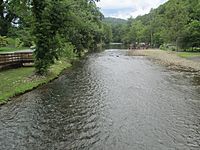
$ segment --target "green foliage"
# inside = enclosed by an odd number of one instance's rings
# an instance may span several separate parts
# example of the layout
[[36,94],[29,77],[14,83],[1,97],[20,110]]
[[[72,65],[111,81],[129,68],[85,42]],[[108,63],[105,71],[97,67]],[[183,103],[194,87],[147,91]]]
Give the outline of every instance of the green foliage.
[[112,29],[111,25],[107,24],[108,23],[103,23],[103,42],[104,40],[105,44],[109,44],[112,40],[113,35],[112,34]]
[[178,52],[177,55],[183,58],[187,58],[196,57],[200,57],[200,53],[188,52]]
[[4,47],[8,45],[8,42],[6,37],[4,36],[0,36],[0,47]]
[[181,48],[187,48],[187,49],[191,47],[194,48],[199,48],[200,46],[200,21],[196,20],[192,20],[186,27],[186,28],[183,33],[183,37],[181,38],[179,42],[182,44],[180,44]]
[[74,59],[78,56],[74,53],[74,46],[70,43],[66,43],[63,49],[62,48],[63,54],[62,52],[62,57],[65,57],[70,59]]
[[122,42],[123,36],[125,34],[124,25],[123,24],[119,24],[117,25],[113,25],[112,27],[113,41],[113,42],[120,43]]
[[31,22],[32,17],[30,9],[30,0],[0,0],[0,35],[5,36],[7,36],[10,29],[11,28],[15,25],[17,24],[19,26],[27,24]]
[[16,39],[10,43],[10,47],[20,47],[24,46],[29,47],[34,44],[36,48],[35,53],[35,65],[37,73],[42,74],[47,73],[49,67],[57,60],[63,55],[67,57],[74,57],[75,53],[80,56],[84,51],[85,49],[90,50],[95,50],[98,44],[105,43],[110,43],[112,36],[111,29],[110,25],[105,24],[102,22],[103,16],[98,9],[95,4],[98,0],[30,0],[14,0],[4,1],[0,0],[0,35],[7,35],[11,39]]
[[16,44],[16,39],[12,38],[7,38],[7,42],[9,47],[16,47],[15,44],[16,46],[15,42]]
[[14,51],[19,49],[17,48],[21,48],[21,50],[24,46],[23,42],[18,38],[9,38],[0,36],[0,43],[1,51]]
[[122,19],[107,17],[109,18],[104,18],[103,21],[104,22],[110,26],[112,30],[112,32],[110,36],[112,37],[112,42],[116,42],[118,43],[122,42],[123,37],[124,39],[123,35],[124,35],[126,31],[125,30],[125,26],[127,22],[126,20]]
[[[156,9],[152,9],[150,13],[142,16],[140,16],[134,19],[130,18],[127,23],[126,27],[126,31],[122,39],[124,43],[130,43],[139,42],[150,43],[152,47],[160,47],[166,49],[178,50],[179,48],[184,49],[196,48],[200,47],[200,42],[199,44],[200,38],[200,4],[199,0],[170,0]],[[176,45],[175,48],[173,47],[168,48],[163,45],[165,43],[169,43],[172,45]]]
[[111,25],[121,25],[119,24],[124,25],[126,22],[127,24],[127,21],[123,19],[117,18],[107,17],[103,19],[103,23],[104,22]]
[[94,1],[78,0],[80,1],[64,0],[60,1],[54,0],[46,0],[42,1],[38,0],[33,0],[33,6],[32,10],[34,18],[34,26],[33,33],[35,37],[36,50],[35,51],[35,63],[36,71],[40,74],[45,74],[50,66],[51,65],[62,56],[73,57],[74,53],[78,54],[80,56],[85,49],[94,49],[99,43],[104,42],[109,42],[109,35],[107,35],[108,27],[104,26],[101,21],[102,15],[99,11]]
[[58,36],[58,31],[62,24],[62,10],[61,3],[57,1],[52,1],[48,3],[46,2],[48,1],[33,0],[33,13],[35,17],[34,26],[34,34],[36,38],[35,43],[36,43],[35,58],[35,65],[37,73],[41,74],[45,74],[50,66],[50,65],[55,63],[56,58],[58,61],[58,49],[60,48]]
[[165,43],[159,46],[161,47],[158,47],[162,50],[166,50],[175,51],[176,50],[176,46],[171,44],[165,44]]
[[18,48],[22,47],[24,45],[22,41],[18,38],[16,38],[15,41],[15,47]]
[[8,43],[8,47],[15,48],[22,48],[24,45],[22,41],[18,38],[7,38]]
[[32,46],[33,39],[33,35],[32,37],[30,29],[25,27],[26,28],[21,29],[16,32],[17,38],[16,37],[17,41],[15,41],[19,43],[18,46],[20,45],[21,46],[28,47]]
[[60,46],[59,54],[60,58],[62,58],[75,59],[77,56],[76,52],[75,54],[74,51],[75,47],[71,42],[67,42],[66,39],[60,37],[60,41],[59,39],[60,44],[61,48]]

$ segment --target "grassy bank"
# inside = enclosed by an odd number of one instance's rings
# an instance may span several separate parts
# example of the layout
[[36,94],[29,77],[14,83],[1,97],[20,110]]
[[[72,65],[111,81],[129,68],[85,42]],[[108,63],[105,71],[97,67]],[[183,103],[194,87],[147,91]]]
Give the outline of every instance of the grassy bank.
[[[136,56],[146,56],[157,61],[159,63],[173,69],[179,69],[189,71],[198,71],[196,72],[200,71],[200,63],[190,60],[184,58],[179,56],[179,55],[183,53],[179,53],[170,51],[166,51],[151,49],[147,50],[139,50],[131,51],[130,50],[129,55]],[[189,54],[186,54],[186,56],[189,56]]]
[[22,50],[31,49],[26,47],[21,48],[9,47],[0,47],[0,53],[3,52],[12,52]]
[[200,57],[200,51],[199,53],[195,52],[197,53],[193,52],[177,52],[177,54],[179,57],[186,58],[196,57]]
[[0,87],[0,104],[6,103],[9,99],[11,97],[21,94],[34,88],[40,85],[48,82],[59,76],[60,73],[66,68],[70,67],[71,65],[68,61],[64,60],[60,60],[62,61],[59,61],[49,69],[49,73],[45,76],[38,76],[34,75],[34,68],[32,67],[21,68],[8,70],[0,72],[0,80],[1,78]]

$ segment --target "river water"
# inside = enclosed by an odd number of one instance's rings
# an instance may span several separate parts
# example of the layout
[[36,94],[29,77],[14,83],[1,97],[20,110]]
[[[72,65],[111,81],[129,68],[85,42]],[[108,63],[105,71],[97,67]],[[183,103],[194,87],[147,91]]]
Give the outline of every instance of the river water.
[[128,56],[126,51],[110,49],[100,53],[91,54],[79,62],[74,67],[52,82],[12,100],[12,102],[0,107],[0,150],[7,150],[66,150],[70,149],[113,150],[200,150],[200,77],[192,73],[170,70],[152,62],[144,57]]

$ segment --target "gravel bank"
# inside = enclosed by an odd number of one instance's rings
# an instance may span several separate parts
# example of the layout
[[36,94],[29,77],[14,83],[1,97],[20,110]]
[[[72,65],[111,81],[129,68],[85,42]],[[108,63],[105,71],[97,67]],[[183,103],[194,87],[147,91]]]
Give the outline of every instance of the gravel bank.
[[200,62],[197,62],[192,60],[188,60],[184,58],[177,56],[176,52],[163,51],[158,49],[149,49],[147,50],[133,50],[128,52],[129,55],[134,56],[146,56],[151,59],[156,61],[157,62],[166,66],[173,69],[185,70],[186,71],[200,72]]

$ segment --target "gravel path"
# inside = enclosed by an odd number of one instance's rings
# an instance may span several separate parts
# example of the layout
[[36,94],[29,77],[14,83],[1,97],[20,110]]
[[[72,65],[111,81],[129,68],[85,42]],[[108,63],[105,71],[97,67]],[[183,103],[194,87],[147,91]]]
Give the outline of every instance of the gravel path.
[[[157,60],[159,63],[167,66],[174,69],[179,69],[183,70],[188,71],[200,72],[200,61],[197,61],[194,59],[189,60],[184,58],[182,58],[176,55],[176,52],[163,51],[158,49],[151,49],[147,50],[139,50],[129,51],[129,55],[136,56],[146,56],[150,58],[150,59]],[[199,58],[197,59],[199,60]]]

